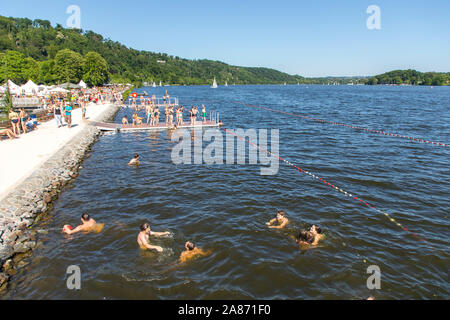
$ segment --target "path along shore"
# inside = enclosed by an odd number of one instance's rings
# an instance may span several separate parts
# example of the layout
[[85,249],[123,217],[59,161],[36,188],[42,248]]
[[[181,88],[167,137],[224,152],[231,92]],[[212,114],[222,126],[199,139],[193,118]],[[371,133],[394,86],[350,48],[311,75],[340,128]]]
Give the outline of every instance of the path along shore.
[[9,279],[9,270],[14,268],[11,258],[18,254],[25,253],[31,250],[36,246],[35,235],[29,227],[34,224],[39,215],[51,209],[51,203],[57,198],[59,193],[66,183],[76,177],[80,163],[83,159],[86,152],[101,132],[95,127],[89,124],[90,121],[107,121],[114,117],[121,105],[107,104],[101,105],[91,104],[87,106],[87,121],[82,121],[80,108],[72,111],[72,128],[64,127],[58,129],[54,119],[39,125],[38,130],[21,135],[19,139],[0,141],[0,289]]

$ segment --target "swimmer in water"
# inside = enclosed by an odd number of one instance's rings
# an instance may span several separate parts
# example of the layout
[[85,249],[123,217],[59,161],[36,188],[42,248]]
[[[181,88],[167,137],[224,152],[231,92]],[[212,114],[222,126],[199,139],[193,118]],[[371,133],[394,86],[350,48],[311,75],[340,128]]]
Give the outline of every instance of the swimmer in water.
[[308,246],[312,245],[314,241],[314,236],[309,232],[305,230],[303,230],[299,232],[299,233],[295,239],[295,240],[299,245]]
[[[276,217],[265,224],[270,228],[279,229],[280,229],[284,228],[289,222],[284,211],[283,210],[279,210]],[[279,225],[274,225],[276,223]]]
[[129,163],[127,164],[131,166],[133,165],[138,166],[140,165],[140,158],[138,154],[135,154],[133,159],[131,159]]
[[322,231],[320,227],[316,225],[313,225],[310,229],[309,231],[310,233],[314,238],[314,240],[311,245],[315,246],[316,245],[320,242],[319,241],[324,239],[324,234],[323,236]]
[[102,225],[98,225],[95,220],[86,213],[82,215],[81,219],[82,225],[79,226],[72,230],[70,226],[66,224],[63,228],[63,233],[70,234],[68,235],[74,234],[80,232],[86,232],[98,230],[100,226],[100,232],[103,227]]
[[180,262],[182,263],[186,262],[191,259],[198,256],[204,256],[208,255],[208,252],[206,252],[199,248],[195,246],[195,244],[191,242],[186,242],[185,247],[186,251],[182,252],[180,256]]
[[149,240],[149,236],[158,236],[156,237],[168,235],[171,233],[169,232],[152,232],[149,224],[147,223],[143,223],[140,227],[141,232],[139,234],[137,238],[137,241],[141,249],[146,250],[146,249],[155,250],[159,252],[163,252],[163,248],[159,246],[156,246],[150,245]]

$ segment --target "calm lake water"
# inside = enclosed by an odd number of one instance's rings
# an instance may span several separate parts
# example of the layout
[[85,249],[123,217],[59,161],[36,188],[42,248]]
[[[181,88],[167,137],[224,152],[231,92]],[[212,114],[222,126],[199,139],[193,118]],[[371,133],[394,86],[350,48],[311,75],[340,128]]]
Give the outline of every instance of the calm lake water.
[[[446,143],[450,143],[450,88],[366,86],[231,86],[227,88],[191,87],[146,88],[147,93],[161,96],[166,89],[186,107],[204,102],[209,110],[218,110],[226,128],[280,129],[280,155],[291,162],[366,200],[389,214],[405,227],[429,241],[424,242],[404,231],[386,217],[285,164],[281,164],[277,176],[260,176],[261,165],[176,165],[171,161],[172,143],[168,132],[112,133],[103,135],[91,150],[76,181],[62,193],[53,210],[37,228],[50,231],[40,236],[41,246],[27,260],[28,264],[14,277],[3,299],[362,299],[372,295],[379,299],[449,299],[449,231],[450,193],[449,148],[420,143],[312,121],[235,104],[235,100],[288,112]],[[302,251],[289,237],[310,223],[320,224],[327,237],[320,247]],[[164,247],[163,254],[139,251],[136,241],[140,223],[150,221],[153,231],[172,231],[173,237],[151,239],[152,243]],[[106,226],[100,234],[65,236],[60,231],[64,224],[78,225],[81,213],[87,213]],[[180,266],[177,262],[187,240],[213,252],[208,256]],[[292,222],[285,231],[268,230],[264,223],[274,216],[277,209],[284,209]],[[82,273],[82,290],[72,292],[66,288],[66,268],[71,265],[79,265]],[[367,289],[367,267],[377,264],[381,271],[381,289],[373,291]],[[138,168],[127,167],[127,163],[135,152],[141,155],[142,165]],[[118,123],[124,114],[123,109],[115,118]]]

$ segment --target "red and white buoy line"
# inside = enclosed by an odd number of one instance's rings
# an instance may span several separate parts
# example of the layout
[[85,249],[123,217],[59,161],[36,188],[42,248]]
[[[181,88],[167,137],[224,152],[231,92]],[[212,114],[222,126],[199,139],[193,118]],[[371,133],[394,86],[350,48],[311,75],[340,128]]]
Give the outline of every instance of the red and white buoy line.
[[433,144],[434,145],[446,147],[450,147],[450,144],[443,143],[431,141],[419,138],[412,137],[398,134],[391,133],[379,130],[375,130],[362,127],[358,126],[350,125],[342,123],[319,119],[301,115],[282,111],[265,107],[245,103],[237,101],[233,101],[233,103],[239,104],[251,107],[253,108],[257,108],[273,112],[280,113],[292,116],[306,119],[311,120],[322,123],[326,123],[334,125],[341,126],[361,130],[372,133],[375,133],[387,136],[401,138],[423,143]]
[[[348,192],[338,187],[324,179],[315,174],[301,168],[284,159],[278,155],[274,154],[266,149],[260,147],[251,141],[249,139],[249,144],[265,152],[271,156],[276,158],[282,161],[286,164],[294,168],[301,173],[307,174],[311,177],[320,181],[324,184],[327,185],[336,191],[343,194],[348,197],[385,216],[393,223],[400,227],[403,231],[411,233],[415,237],[421,241],[428,242],[428,241],[421,237],[420,237],[414,232],[405,227],[400,223],[390,216],[390,214],[381,210],[377,208],[373,205],[355,195]],[[222,128],[225,132],[233,135],[240,139],[240,140],[245,141],[245,138],[238,135],[235,132]]]

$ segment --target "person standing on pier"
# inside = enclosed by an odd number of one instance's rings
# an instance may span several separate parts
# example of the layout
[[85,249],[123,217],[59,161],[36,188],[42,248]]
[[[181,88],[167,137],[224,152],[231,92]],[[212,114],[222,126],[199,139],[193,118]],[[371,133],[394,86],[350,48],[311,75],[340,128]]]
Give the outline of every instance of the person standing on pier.
[[169,107],[169,115],[168,115],[169,117],[168,126],[171,127],[173,126],[173,118],[174,112],[173,107]]
[[205,105],[202,104],[202,114],[203,122],[206,123],[206,109]]
[[151,126],[151,122],[150,122],[153,117],[152,115],[153,113],[153,109],[151,104],[148,104],[146,107],[147,118],[147,122],[146,122],[148,126],[149,121]]
[[158,125],[159,124],[160,112],[159,108],[160,107],[156,106],[155,111],[155,125]]

